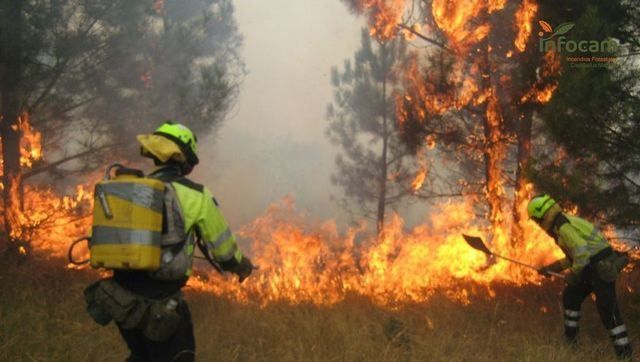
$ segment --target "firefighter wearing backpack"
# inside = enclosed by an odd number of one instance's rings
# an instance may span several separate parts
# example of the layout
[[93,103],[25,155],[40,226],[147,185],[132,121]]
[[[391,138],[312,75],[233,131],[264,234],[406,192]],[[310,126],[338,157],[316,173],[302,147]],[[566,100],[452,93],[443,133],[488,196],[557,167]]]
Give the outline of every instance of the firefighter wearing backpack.
[[579,217],[564,214],[558,204],[548,195],[540,195],[533,198],[528,205],[528,215],[533,220],[552,237],[567,257],[543,267],[538,271],[545,276],[550,276],[549,272],[560,272],[566,269],[571,269],[566,279],[567,285],[563,293],[565,337],[569,343],[573,344],[577,341],[581,304],[591,293],[595,293],[597,308],[601,319],[608,332],[618,358],[630,358],[632,353],[627,330],[617,305],[615,282],[619,273],[628,262],[627,256],[615,252],[600,231],[589,222]]
[[241,282],[251,274],[254,265],[239,251],[236,241],[209,190],[185,177],[198,163],[196,137],[186,126],[168,121],[160,126],[152,135],[138,135],[142,155],[152,159],[158,168],[145,178],[141,172],[117,165],[114,179],[109,168],[104,181],[96,185],[92,235],[89,241],[91,266],[113,269],[113,277],[96,282],[85,290],[88,312],[96,322],[105,325],[114,320],[130,351],[129,361],[193,361],[195,357],[195,344],[192,321],[188,307],[182,296],[181,289],[186,283],[192,271],[192,259],[197,244],[210,261],[217,263],[221,269],[237,274]]

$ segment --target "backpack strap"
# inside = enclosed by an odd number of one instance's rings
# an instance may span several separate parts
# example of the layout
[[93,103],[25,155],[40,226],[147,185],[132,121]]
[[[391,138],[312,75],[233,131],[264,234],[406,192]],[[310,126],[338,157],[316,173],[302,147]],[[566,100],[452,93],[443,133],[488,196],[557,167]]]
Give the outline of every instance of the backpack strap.
[[186,272],[191,266],[192,258],[188,255],[186,250],[189,244],[195,242],[193,230],[186,230],[185,219],[183,211],[172,183],[175,182],[181,183],[182,177],[178,170],[171,167],[167,167],[159,170],[147,176],[165,182],[165,192],[163,212],[162,239],[162,256],[160,269],[149,274],[153,279],[168,280],[172,280],[184,277]]

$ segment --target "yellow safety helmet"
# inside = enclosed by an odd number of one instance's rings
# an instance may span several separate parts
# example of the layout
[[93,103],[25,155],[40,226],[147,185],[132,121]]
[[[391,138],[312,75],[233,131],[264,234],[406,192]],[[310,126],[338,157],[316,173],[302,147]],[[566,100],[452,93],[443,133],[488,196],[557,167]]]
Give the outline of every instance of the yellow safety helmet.
[[529,217],[533,219],[542,220],[547,211],[556,205],[556,201],[546,194],[542,194],[534,197],[530,201],[527,207]]
[[142,146],[142,154],[146,156],[151,156],[162,162],[166,162],[171,159],[183,163],[187,163],[191,168],[199,163],[199,159],[197,155],[197,137],[191,130],[182,124],[171,121],[166,121],[151,135],[138,135],[137,138]]

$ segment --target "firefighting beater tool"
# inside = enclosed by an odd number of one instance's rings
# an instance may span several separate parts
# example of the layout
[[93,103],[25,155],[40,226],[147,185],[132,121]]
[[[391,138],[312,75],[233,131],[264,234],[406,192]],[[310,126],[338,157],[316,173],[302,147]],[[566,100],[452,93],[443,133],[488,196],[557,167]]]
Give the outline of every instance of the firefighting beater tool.
[[[465,240],[471,247],[488,255],[508,261],[512,263],[538,271],[538,268],[532,265],[528,264],[506,257],[493,253],[483,242],[482,238],[475,236],[471,236],[463,234],[462,236]],[[548,271],[547,274],[560,278],[564,279],[566,277],[564,275],[556,272]]]

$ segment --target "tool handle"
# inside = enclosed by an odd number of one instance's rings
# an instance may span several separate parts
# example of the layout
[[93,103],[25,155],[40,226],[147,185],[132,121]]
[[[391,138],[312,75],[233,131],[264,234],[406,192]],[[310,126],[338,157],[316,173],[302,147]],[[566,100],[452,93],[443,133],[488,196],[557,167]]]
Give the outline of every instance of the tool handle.
[[[492,253],[491,255],[508,261],[519,265],[525,267],[538,271],[538,268],[532,265],[528,264],[499,255],[495,254]],[[565,275],[563,274],[551,271],[548,271],[547,274],[553,276],[563,279],[565,279]]]
[[495,257],[500,258],[521,266],[536,270],[537,272],[538,268],[532,265],[521,262],[510,258],[499,255],[492,253],[490,254],[494,256]]
[[564,279],[567,277],[563,274],[551,271],[548,271],[547,274],[563,279]]

